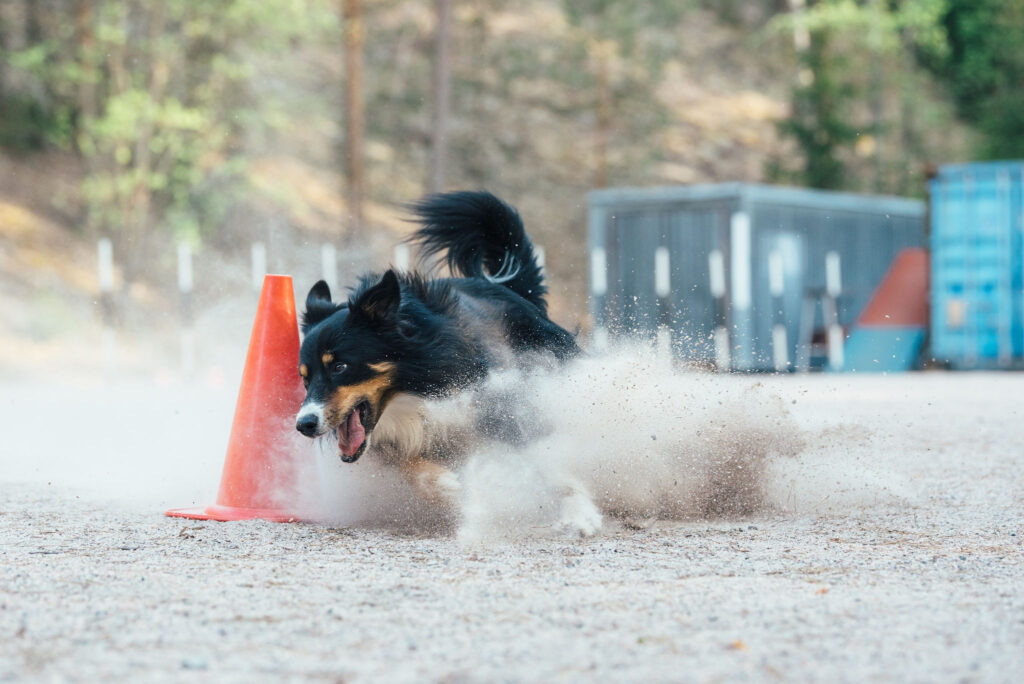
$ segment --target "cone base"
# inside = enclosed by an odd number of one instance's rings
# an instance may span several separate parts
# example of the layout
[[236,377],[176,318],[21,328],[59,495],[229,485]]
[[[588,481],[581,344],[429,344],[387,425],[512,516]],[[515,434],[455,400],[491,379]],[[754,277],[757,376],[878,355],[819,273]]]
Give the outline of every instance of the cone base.
[[185,518],[200,520],[233,521],[260,519],[272,522],[311,522],[311,517],[294,512],[278,509],[264,509],[224,506],[215,504],[210,506],[172,509],[166,511],[165,515],[169,517]]

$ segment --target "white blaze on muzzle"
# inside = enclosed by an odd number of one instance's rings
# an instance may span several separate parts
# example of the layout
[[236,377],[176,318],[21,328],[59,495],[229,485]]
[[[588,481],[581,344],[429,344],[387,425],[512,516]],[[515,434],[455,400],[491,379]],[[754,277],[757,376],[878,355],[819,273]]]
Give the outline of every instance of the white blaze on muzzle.
[[326,431],[326,425],[324,415],[324,404],[311,401],[303,404],[296,417],[296,424],[311,416],[317,418],[317,429],[319,435]]

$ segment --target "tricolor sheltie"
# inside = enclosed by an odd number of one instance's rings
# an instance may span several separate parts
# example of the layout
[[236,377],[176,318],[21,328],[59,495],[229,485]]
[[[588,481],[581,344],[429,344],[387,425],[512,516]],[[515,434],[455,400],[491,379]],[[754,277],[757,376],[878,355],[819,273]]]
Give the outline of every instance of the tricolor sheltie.
[[517,211],[488,192],[457,192],[430,196],[412,206],[420,227],[412,239],[429,255],[444,255],[452,273],[462,277],[438,278],[392,270],[364,276],[344,304],[332,302],[328,285],[321,280],[309,291],[303,320],[299,370],[308,392],[297,417],[296,428],[309,438],[336,434],[341,460],[352,464],[364,454],[399,468],[422,496],[437,503],[452,503],[460,485],[451,468],[457,456],[481,438],[515,441],[524,439],[516,411],[500,406],[482,406],[474,415],[448,422],[431,421],[423,411],[424,402],[470,388],[495,370],[539,363],[558,363],[580,353],[574,336],[548,318],[542,272]]

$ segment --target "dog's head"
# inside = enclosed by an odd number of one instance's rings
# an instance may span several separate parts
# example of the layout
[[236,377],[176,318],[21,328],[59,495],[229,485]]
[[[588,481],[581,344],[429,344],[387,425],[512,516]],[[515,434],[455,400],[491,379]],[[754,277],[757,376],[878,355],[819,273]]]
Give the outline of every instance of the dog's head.
[[311,438],[334,432],[337,436],[341,459],[350,463],[356,461],[366,449],[372,432],[389,401],[396,392],[396,372],[395,351],[388,338],[396,323],[401,291],[396,274],[390,269],[375,283],[359,288],[347,304],[333,304],[328,286],[323,280],[315,284],[308,294],[302,328],[305,337],[301,345],[299,370],[308,392],[297,416],[296,429]]

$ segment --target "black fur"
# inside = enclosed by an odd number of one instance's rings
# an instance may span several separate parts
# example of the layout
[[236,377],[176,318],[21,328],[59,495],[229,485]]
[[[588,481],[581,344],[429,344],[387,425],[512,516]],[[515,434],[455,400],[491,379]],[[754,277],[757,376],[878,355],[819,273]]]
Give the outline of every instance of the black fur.
[[537,264],[533,247],[517,211],[487,191],[463,191],[429,196],[411,206],[422,226],[412,238],[429,255],[445,252],[447,264],[454,274],[499,282],[546,313],[545,287],[541,270]]
[[306,310],[303,314],[301,329],[304,335],[316,323],[325,319],[347,305],[343,304],[334,304],[331,300],[331,295],[328,284],[323,280],[319,280],[311,289],[305,302]]
[[[300,363],[305,370],[307,402],[351,404],[369,383],[387,384],[379,402],[358,402],[367,435],[374,428],[390,397],[399,392],[425,397],[439,396],[474,383],[507,359],[509,349],[527,364],[524,354],[538,352],[563,360],[580,353],[573,336],[547,317],[543,295],[545,290],[530,243],[515,210],[488,193],[455,193],[433,196],[417,205],[423,226],[417,238],[433,253],[448,249],[448,260],[454,269],[468,277],[431,279],[417,273],[397,273],[393,270],[364,276],[344,304],[332,303],[328,286],[321,280],[309,292],[303,317]],[[501,260],[510,256],[520,266],[516,275],[499,284],[490,279],[483,269],[492,274],[501,272]],[[320,432],[336,429],[345,417],[332,414],[331,424],[320,426]]]

